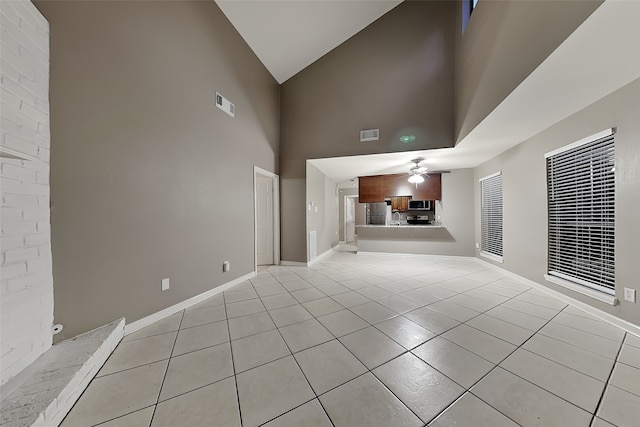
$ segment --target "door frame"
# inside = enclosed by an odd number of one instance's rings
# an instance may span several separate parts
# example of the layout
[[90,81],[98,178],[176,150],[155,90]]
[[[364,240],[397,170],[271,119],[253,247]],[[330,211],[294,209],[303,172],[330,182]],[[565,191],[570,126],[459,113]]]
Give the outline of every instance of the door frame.
[[256,166],[253,167],[253,183],[254,189],[253,193],[254,211],[254,271],[257,272],[258,268],[258,244],[257,221],[258,215],[257,192],[257,174],[271,178],[273,187],[272,189],[273,203],[273,257],[274,265],[280,265],[280,214],[279,191],[279,176],[273,173]]
[[[343,226],[343,242],[347,244],[347,222],[346,211],[347,199],[350,198],[357,199],[355,200],[354,201],[354,223],[355,221],[356,211],[358,202],[357,200],[359,196],[357,195],[346,195],[344,196],[343,207],[343,216],[342,220]],[[354,230],[354,234],[356,234]]]

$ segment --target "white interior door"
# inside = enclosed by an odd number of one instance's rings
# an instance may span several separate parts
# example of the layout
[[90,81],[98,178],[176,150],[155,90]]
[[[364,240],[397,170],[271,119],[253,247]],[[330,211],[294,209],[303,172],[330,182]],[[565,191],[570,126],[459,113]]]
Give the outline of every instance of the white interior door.
[[274,264],[273,241],[273,182],[272,178],[259,175],[257,175],[256,184],[257,225],[257,265],[270,265]]
[[351,197],[347,197],[345,205],[345,242],[348,243],[355,241],[355,198]]

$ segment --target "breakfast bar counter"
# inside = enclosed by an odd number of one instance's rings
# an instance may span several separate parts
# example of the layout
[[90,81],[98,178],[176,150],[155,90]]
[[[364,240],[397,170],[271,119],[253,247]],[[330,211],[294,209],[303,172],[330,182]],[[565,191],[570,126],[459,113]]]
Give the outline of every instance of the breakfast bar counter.
[[[453,255],[459,253],[459,248],[454,237],[450,233],[444,224],[420,225],[403,224],[399,225],[356,225],[356,233],[358,237],[358,252],[374,252],[420,254],[443,255]],[[473,254],[473,248],[470,253]]]

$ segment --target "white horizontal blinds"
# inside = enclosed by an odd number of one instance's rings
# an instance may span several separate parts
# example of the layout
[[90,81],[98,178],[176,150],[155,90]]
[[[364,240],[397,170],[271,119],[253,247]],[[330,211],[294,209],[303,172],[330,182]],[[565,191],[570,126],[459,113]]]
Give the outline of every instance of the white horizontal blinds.
[[549,274],[612,294],[615,287],[614,250],[615,236],[615,189],[614,136],[610,132],[608,135],[582,144],[563,151],[555,152],[547,157],[549,248]]
[[500,172],[481,179],[481,251],[499,257],[503,257],[503,207],[502,184],[502,176]]

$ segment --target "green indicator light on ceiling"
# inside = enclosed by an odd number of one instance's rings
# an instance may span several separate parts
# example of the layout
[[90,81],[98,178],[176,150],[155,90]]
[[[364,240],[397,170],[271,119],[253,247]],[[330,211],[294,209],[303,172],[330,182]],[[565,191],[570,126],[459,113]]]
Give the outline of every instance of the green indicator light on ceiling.
[[400,139],[401,142],[406,143],[414,141],[416,139],[415,135],[403,135],[405,136],[401,136]]

